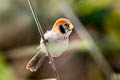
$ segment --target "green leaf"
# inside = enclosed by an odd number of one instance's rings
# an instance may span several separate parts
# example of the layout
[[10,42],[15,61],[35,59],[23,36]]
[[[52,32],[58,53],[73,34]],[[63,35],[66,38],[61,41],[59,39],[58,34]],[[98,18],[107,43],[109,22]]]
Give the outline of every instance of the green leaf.
[[7,66],[7,63],[6,63],[4,58],[1,53],[0,51],[0,80],[15,80],[11,69]]

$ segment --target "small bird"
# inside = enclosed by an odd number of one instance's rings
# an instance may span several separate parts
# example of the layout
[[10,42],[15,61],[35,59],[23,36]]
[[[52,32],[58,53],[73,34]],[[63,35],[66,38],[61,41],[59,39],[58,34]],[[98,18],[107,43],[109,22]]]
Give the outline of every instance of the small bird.
[[[67,50],[69,39],[69,37],[73,29],[73,25],[72,24],[68,19],[64,18],[61,18],[57,20],[53,26],[53,28],[49,31],[48,31],[44,34],[45,40],[48,44],[49,45],[54,45],[54,48],[49,50],[50,53],[52,57],[59,57],[65,50],[66,48]],[[32,72],[38,71],[36,70],[41,66],[43,62],[46,58],[48,55],[46,53],[44,44],[42,39],[41,38],[40,45],[37,49],[39,49],[39,51],[27,64],[26,69],[28,69]],[[61,48],[61,51],[57,52],[53,51],[57,48]]]

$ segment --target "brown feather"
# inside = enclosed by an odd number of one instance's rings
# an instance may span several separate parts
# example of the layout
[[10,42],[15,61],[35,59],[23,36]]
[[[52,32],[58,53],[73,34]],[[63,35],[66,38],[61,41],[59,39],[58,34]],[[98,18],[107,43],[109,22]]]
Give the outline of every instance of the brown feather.
[[47,56],[44,54],[37,53],[28,63],[26,67],[26,69],[28,69],[33,72],[37,71],[37,70],[42,64],[46,58]]

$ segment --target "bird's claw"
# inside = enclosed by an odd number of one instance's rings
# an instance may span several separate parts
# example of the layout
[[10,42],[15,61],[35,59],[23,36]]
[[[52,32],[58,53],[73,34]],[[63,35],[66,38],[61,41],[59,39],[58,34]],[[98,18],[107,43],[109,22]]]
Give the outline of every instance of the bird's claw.
[[52,62],[50,60],[49,63],[50,64],[55,60],[52,58]]
[[47,43],[48,41],[48,39],[47,39],[43,41],[43,43]]

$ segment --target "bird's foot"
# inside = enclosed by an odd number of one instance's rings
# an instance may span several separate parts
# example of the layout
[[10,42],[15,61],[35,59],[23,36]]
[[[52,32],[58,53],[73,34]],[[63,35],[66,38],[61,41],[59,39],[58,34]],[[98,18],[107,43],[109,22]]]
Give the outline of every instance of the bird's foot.
[[50,60],[49,63],[50,64],[55,60],[52,58],[52,62]]

